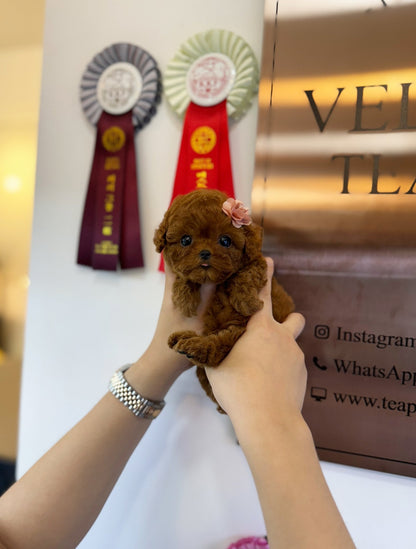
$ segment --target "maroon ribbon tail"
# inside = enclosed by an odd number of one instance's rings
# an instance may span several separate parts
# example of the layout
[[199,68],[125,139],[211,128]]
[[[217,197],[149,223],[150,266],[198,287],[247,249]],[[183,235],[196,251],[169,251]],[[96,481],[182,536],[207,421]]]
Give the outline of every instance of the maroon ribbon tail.
[[97,135],[94,156],[81,227],[77,263],[101,270],[116,270],[119,262],[122,269],[143,267],[143,259],[141,241],[134,139],[134,128],[132,122],[132,115],[131,111],[120,116],[116,116],[103,112],[97,125]]
[[134,141],[134,130],[132,130],[126,152],[126,171],[127,175],[124,187],[122,224],[121,231],[120,265],[122,269],[138,268],[144,266],[143,254],[141,240],[138,187],[136,168],[136,159]]

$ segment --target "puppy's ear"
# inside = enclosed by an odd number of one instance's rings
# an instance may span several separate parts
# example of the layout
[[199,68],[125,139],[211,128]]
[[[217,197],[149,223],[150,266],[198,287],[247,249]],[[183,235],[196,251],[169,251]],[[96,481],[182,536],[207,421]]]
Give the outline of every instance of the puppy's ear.
[[162,221],[157,229],[156,229],[153,240],[157,253],[161,253],[167,243],[166,239],[166,235],[168,227],[168,212],[166,212]]
[[263,228],[253,223],[247,226],[244,226],[244,229],[246,240],[244,251],[243,260],[246,264],[250,263],[255,260],[262,256],[262,248]]

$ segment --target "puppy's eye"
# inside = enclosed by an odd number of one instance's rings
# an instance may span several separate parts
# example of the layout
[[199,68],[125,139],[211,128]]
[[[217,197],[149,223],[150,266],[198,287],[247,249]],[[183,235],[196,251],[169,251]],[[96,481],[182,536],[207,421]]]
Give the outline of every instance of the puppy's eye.
[[220,245],[227,248],[230,247],[232,242],[230,237],[226,235],[222,235],[221,237],[220,235],[219,241]]
[[181,237],[180,242],[183,247],[189,246],[192,242],[192,237],[189,235],[185,235]]

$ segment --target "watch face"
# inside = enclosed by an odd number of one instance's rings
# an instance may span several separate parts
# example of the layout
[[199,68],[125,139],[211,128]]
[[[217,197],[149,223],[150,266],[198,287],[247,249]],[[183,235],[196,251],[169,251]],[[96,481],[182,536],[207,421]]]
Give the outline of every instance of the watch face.
[[194,103],[203,106],[211,106],[217,104],[226,99],[234,83],[236,72],[234,65],[228,56],[218,53],[209,53],[198,58],[191,66],[187,74],[187,78],[186,85],[189,96]]

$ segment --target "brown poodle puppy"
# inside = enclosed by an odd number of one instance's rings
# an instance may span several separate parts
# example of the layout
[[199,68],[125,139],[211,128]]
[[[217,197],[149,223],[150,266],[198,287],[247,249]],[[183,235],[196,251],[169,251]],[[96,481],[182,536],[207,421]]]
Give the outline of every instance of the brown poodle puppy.
[[[267,266],[261,252],[262,238],[262,228],[251,222],[246,209],[239,202],[228,198],[224,193],[214,190],[198,190],[175,198],[155,233],[154,242],[158,252],[163,252],[164,259],[176,276],[173,291],[173,303],[185,315],[190,317],[196,314],[200,298],[200,286],[205,283],[215,283],[216,290],[204,314],[204,328],[201,335],[191,331],[174,332],[169,336],[168,345],[176,351],[187,356],[191,362],[197,366],[197,374],[201,384],[209,397],[217,404],[205,372],[205,368],[219,365],[245,330],[249,318],[264,305],[258,297],[259,290],[265,285],[267,277]],[[274,278],[272,288],[273,315],[276,320],[283,321],[294,308],[293,301]]]

